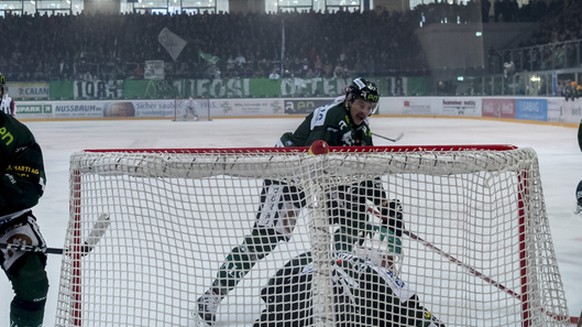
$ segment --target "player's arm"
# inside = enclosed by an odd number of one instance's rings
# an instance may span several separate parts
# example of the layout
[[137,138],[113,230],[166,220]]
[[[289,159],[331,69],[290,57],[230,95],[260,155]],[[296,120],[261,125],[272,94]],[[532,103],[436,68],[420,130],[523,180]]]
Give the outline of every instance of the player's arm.
[[297,128],[294,132],[288,132],[283,134],[278,141],[276,145],[278,147],[306,146],[309,145],[306,141],[311,131],[310,128],[310,123],[313,113],[310,113],[304,120]]
[[36,142],[27,148],[21,147],[19,151],[15,154],[16,158],[4,168],[0,177],[0,215],[4,213],[9,213],[25,209],[31,208],[37,204],[44,191],[45,179],[45,174],[42,162],[42,155]]

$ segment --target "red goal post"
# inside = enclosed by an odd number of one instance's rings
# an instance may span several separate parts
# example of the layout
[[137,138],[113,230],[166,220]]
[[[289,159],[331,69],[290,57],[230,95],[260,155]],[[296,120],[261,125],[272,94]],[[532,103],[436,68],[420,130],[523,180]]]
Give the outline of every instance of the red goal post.
[[[67,255],[63,256],[57,309],[56,326],[190,326],[197,323],[196,299],[207,290],[229,250],[239,244],[254,224],[264,179],[291,182],[305,192],[306,204],[297,218],[297,224],[289,242],[281,242],[273,253],[261,260],[221,304],[216,324],[251,326],[265,307],[260,294],[270,278],[294,256],[308,251],[312,253],[315,277],[313,321],[321,323],[340,323],[334,303],[333,230],[328,211],[320,206],[338,186],[379,178],[390,199],[397,199],[402,203],[405,228],[402,239],[402,256],[394,273],[414,290],[423,306],[448,326],[568,326],[570,320],[546,214],[537,157],[533,149],[504,145],[422,145],[418,146],[334,147],[326,155],[309,155],[306,148],[129,149],[87,150],[71,156],[71,217],[66,238]],[[84,238],[104,213],[110,218],[109,227],[90,253],[81,252]],[[382,219],[379,209],[371,205],[368,211],[369,220]]]

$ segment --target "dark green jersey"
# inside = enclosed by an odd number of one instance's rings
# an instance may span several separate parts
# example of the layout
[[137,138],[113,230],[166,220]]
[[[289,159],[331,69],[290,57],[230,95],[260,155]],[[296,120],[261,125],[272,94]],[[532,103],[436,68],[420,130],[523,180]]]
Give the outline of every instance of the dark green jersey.
[[309,146],[316,140],[324,140],[331,146],[373,146],[371,132],[366,121],[356,127],[352,122],[349,111],[344,106],[343,98],[339,98],[336,102],[315,109],[313,113],[309,114],[297,129],[293,133],[289,132],[283,134],[280,139],[281,145],[286,147],[293,146]]
[[14,118],[4,113],[0,112],[0,217],[26,209],[31,208],[37,204],[44,191],[45,180],[46,182],[42,152],[33,135],[27,127]]

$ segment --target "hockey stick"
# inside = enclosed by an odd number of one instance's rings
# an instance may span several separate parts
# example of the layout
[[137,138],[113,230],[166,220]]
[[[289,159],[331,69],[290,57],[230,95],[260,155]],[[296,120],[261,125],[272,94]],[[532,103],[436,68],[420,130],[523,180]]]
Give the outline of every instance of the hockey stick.
[[387,140],[392,142],[396,142],[400,140],[404,135],[404,133],[402,132],[397,136],[393,138],[388,137],[375,133],[372,132],[371,134],[374,136],[378,137],[382,139]]
[[[465,263],[431,243],[425,240],[409,230],[402,230],[403,234],[407,235],[411,239],[416,241],[440,255],[446,258],[451,262],[466,269],[472,274],[518,300],[523,301],[523,296],[510,289],[492,278],[479,271],[475,268]],[[391,218],[382,215],[375,207],[368,206],[368,213],[382,220],[383,222],[387,222]],[[558,321],[568,320],[570,317],[561,316],[554,313],[548,312],[542,308],[539,309],[548,316]]]
[[15,251],[36,252],[44,253],[49,254],[56,254],[63,255],[63,248],[58,248],[44,247],[32,245],[23,244],[7,243],[0,243],[0,249],[7,250]]
[[[97,220],[86,239],[80,247],[78,251],[84,256],[91,252],[96,245],[100,240],[109,226],[110,224],[109,214],[100,214]],[[0,249],[16,251],[36,252],[50,254],[57,254],[61,255],[66,252],[70,252],[70,250],[65,250],[61,248],[55,248],[24,244],[6,243],[0,243]]]

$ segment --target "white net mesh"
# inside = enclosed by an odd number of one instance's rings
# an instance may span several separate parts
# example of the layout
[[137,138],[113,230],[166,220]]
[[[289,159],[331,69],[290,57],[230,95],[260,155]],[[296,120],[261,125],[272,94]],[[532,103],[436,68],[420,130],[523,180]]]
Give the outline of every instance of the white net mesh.
[[[531,149],[456,147],[429,148],[407,147],[378,147],[370,152],[336,152],[315,157],[301,150],[269,149],[179,150],[99,152],[80,152],[71,157],[71,217],[66,240],[67,255],[63,256],[56,326],[205,326],[197,301],[224,271],[223,282],[230,285],[217,310],[214,326],[440,326],[568,326],[567,310],[545,210],[536,154]],[[386,229],[380,237],[367,235],[370,224],[382,225],[387,216],[368,182],[378,178],[389,199],[400,200],[404,227],[401,238]],[[276,247],[253,266],[246,260],[263,251],[247,242],[265,239],[265,234],[249,237],[262,202],[261,224],[272,220]],[[109,214],[111,224],[90,253],[80,246],[103,214]],[[338,245],[346,243],[359,248],[374,246],[375,257],[397,259],[392,267]],[[286,189],[285,216],[277,220],[269,199]],[[220,268],[231,251],[242,243],[241,252],[231,256],[231,266]],[[365,217],[362,224],[350,224],[347,217]],[[271,179],[285,184],[264,184]],[[353,194],[365,194],[365,202]],[[241,273],[237,261],[248,273]]]

